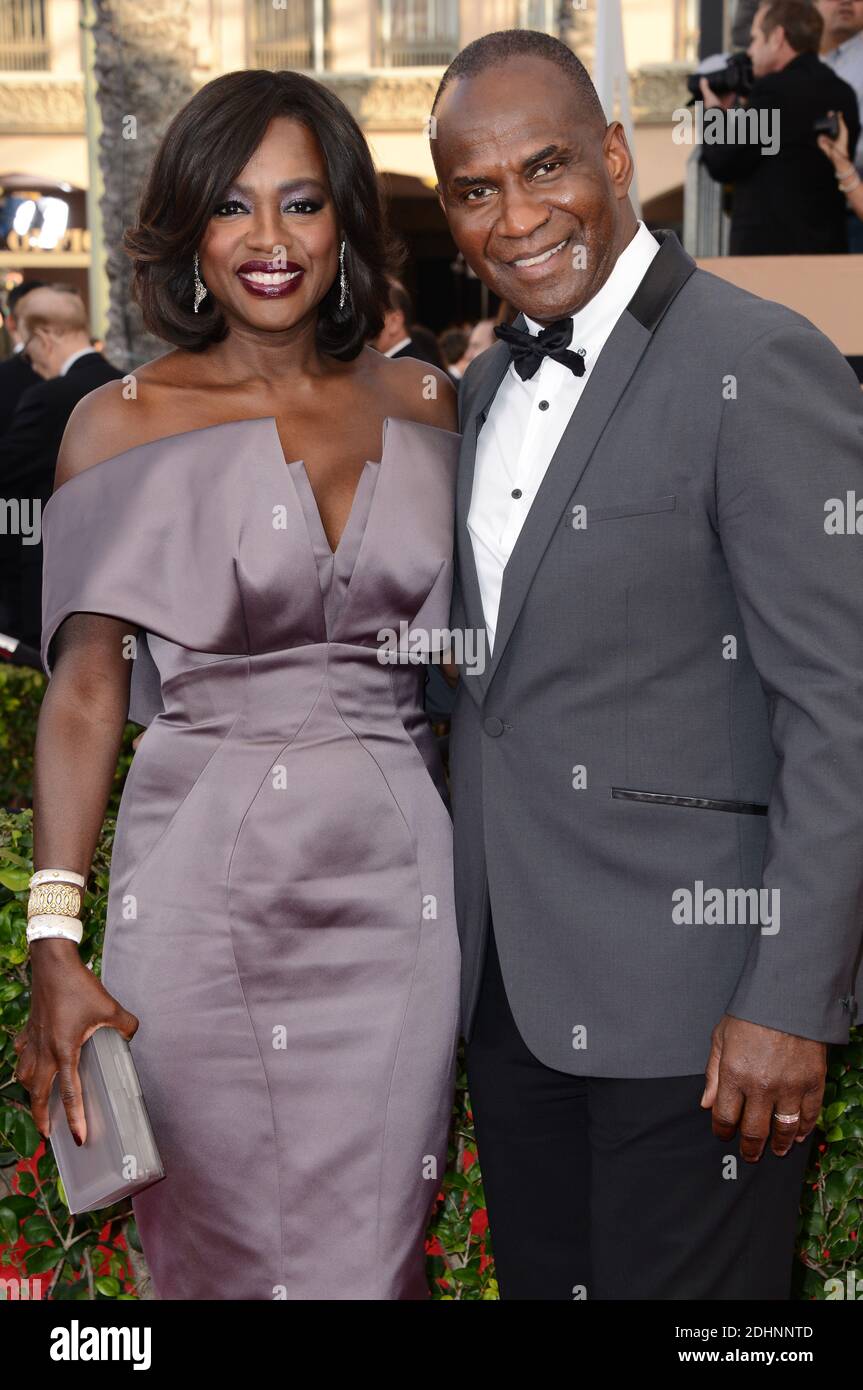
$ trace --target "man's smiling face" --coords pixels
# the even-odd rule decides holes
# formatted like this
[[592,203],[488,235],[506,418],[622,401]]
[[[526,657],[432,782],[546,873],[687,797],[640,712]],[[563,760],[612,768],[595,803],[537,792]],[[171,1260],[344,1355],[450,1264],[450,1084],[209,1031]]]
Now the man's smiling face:
[[582,98],[575,83],[560,67],[542,57],[512,57],[475,75],[452,80],[437,104],[432,152],[439,181],[437,190],[454,239],[474,273],[499,296],[541,323],[576,312],[592,298],[607,278],[620,252],[637,226],[627,195],[633,166],[621,124],[607,124]]

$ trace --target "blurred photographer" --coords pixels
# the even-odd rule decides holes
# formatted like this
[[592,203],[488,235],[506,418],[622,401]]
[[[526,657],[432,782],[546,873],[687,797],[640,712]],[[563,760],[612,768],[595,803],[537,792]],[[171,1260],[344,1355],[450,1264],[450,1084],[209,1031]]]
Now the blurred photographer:
[[[845,198],[818,147],[819,132],[826,130],[829,111],[842,113],[854,146],[861,132],[855,91],[817,58],[824,22],[811,0],[773,0],[760,6],[753,17],[748,52],[755,78],[744,104],[779,135],[769,144],[752,137],[752,124],[727,118],[725,143],[703,143],[700,157],[714,180],[734,185],[730,245],[731,255],[824,254],[848,251]],[[740,108],[744,103],[736,92],[718,98],[704,77],[699,84],[705,107]],[[750,138],[738,140],[742,131]]]

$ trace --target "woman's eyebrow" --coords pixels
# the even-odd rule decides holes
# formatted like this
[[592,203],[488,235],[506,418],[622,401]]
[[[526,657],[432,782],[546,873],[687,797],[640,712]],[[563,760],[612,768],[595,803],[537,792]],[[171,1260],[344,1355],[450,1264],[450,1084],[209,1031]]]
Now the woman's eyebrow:
[[[324,186],[319,179],[313,176],[307,176],[281,182],[277,186],[276,191],[282,194],[286,192],[294,191],[299,188],[312,187],[324,193]],[[238,192],[248,197],[254,197],[255,189],[250,186],[239,181],[235,181],[229,185],[227,192]]]

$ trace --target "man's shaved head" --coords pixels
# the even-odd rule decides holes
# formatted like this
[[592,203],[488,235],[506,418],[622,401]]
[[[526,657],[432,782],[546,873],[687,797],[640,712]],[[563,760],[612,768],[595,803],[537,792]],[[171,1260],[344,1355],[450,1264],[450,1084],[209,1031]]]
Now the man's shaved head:
[[585,113],[604,131],[607,123],[597,92],[587,70],[573,51],[558,39],[545,33],[526,29],[511,29],[487,34],[476,39],[459,52],[446,69],[437,90],[432,107],[433,115],[444,92],[451,83],[465,77],[475,76],[491,67],[516,57],[540,57],[554,63],[572,82]]

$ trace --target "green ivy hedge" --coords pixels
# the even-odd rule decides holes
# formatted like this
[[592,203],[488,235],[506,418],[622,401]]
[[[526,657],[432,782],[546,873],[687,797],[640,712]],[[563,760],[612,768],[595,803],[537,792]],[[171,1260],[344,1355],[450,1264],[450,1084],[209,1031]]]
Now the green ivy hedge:
[[[28,808],[34,728],[45,680],[37,673],[10,668],[0,670],[0,745],[3,757],[0,791],[7,810],[0,810],[0,1269],[11,1267],[23,1277],[43,1276],[47,1298],[88,1300],[136,1298],[146,1270],[129,1202],[122,1202],[96,1214],[70,1215],[50,1146],[45,1147],[30,1117],[28,1092],[12,1077],[16,1058],[11,1041],[27,1019],[30,998],[25,929],[27,889],[32,860],[32,817]],[[796,1299],[840,1297],[849,1272],[856,1275],[863,1200],[863,1030],[856,1029],[848,1046],[832,1049],[818,1141],[802,1194],[794,1288]],[[463,1064],[460,1057],[447,1167],[427,1237],[427,1268],[433,1298],[444,1300],[495,1300],[498,1294]],[[130,758],[134,726],[128,726],[112,802],[93,863],[84,905],[85,934],[81,946],[82,956],[99,974],[117,799]],[[554,1219],[538,1210],[537,1220]]]

